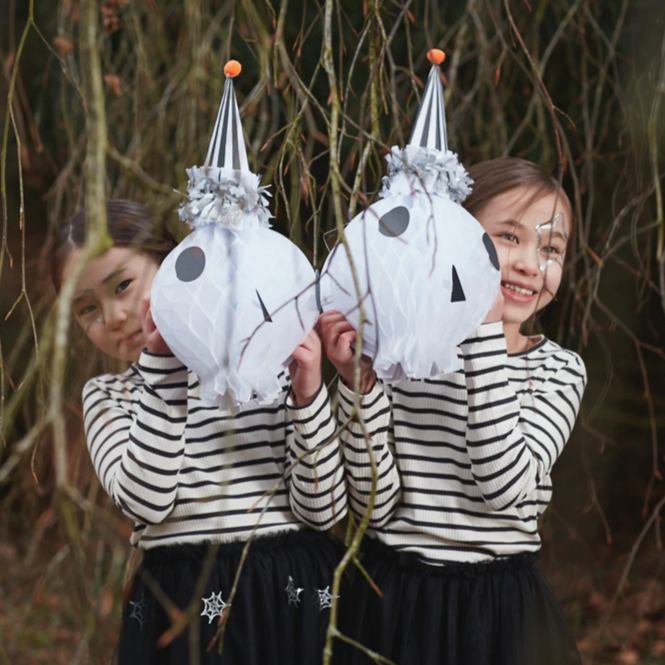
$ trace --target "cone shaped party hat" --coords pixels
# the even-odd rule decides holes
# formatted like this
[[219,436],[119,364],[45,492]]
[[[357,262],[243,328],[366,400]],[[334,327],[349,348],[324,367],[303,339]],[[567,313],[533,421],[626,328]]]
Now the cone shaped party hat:
[[238,106],[234,88],[233,80],[240,71],[240,65],[235,61],[230,61],[225,67],[226,80],[223,95],[205,163],[207,167],[229,168],[234,170],[250,172]]
[[433,49],[428,52],[427,56],[432,65],[426,84],[424,93],[409,141],[405,149],[393,147],[386,158],[388,162],[388,174],[383,181],[384,187],[380,195],[384,197],[398,193],[407,194],[415,190],[446,195],[456,203],[461,203],[469,193],[471,181],[465,169],[460,163],[456,154],[449,151],[448,146],[443,88],[439,66],[446,57],[442,50]]
[[241,64],[232,60],[225,65],[224,70],[226,77],[225,86],[205,162],[203,167],[193,167],[186,170],[189,179],[188,190],[188,200],[179,211],[180,219],[194,228],[211,223],[235,229],[269,227],[270,214],[267,207],[267,187],[260,187],[260,177],[250,171],[233,80],[241,72]]
[[418,114],[414,125],[408,145],[439,150],[446,152],[448,150],[443,89],[439,65],[445,58],[445,54],[436,48],[428,52],[428,58],[433,65],[430,71]]

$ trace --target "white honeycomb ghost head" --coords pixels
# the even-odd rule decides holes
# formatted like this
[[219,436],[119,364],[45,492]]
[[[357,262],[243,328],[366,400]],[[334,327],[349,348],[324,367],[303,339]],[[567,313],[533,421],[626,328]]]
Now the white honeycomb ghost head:
[[318,317],[315,273],[307,258],[288,238],[270,230],[266,188],[260,186],[260,177],[250,172],[232,78],[240,72],[240,64],[231,60],[225,67],[226,80],[223,97],[204,166],[188,169],[188,198],[179,211],[180,218],[195,229],[164,260],[153,282],[151,292],[151,312],[156,326],[172,352],[199,377],[201,400],[234,410],[250,400],[273,401],[283,389],[279,376],[288,363],[292,353],[312,329]]
[[457,346],[481,324],[493,304],[500,285],[500,269],[494,245],[479,223],[460,205],[470,190],[471,181],[455,155],[448,150],[442,89],[438,65],[444,55],[439,51],[427,55],[433,63],[417,119],[408,146],[403,150],[394,147],[387,157],[388,170],[380,200],[355,217],[345,228],[345,236],[356,271],[360,293],[359,298],[345,247],[339,243],[328,257],[321,276],[322,308],[340,310],[355,328],[359,328],[361,300],[367,320],[362,337],[363,352],[373,358],[374,368],[381,379],[391,383],[407,378],[415,379],[430,378],[459,368]]
[[209,225],[200,228],[186,238],[164,261],[153,282],[151,309],[157,327],[174,354],[197,375],[201,383],[201,398],[207,402],[229,407],[229,401],[244,403],[252,399],[263,401],[274,399],[281,389],[277,376],[287,363],[292,352],[303,340],[316,323],[318,312],[315,290],[315,273],[304,255],[290,240],[266,228],[235,230]]
[[[391,196],[377,202],[351,221],[344,231],[355,267],[367,321],[363,331],[363,352],[373,358],[377,375],[389,383],[406,378],[429,378],[458,368],[456,347],[470,335],[484,319],[496,296],[500,278],[498,258],[493,243],[477,221],[460,206],[445,196],[420,194]],[[328,258],[321,277],[324,310],[336,309],[342,312],[357,330],[360,320],[360,310],[350,265],[344,246],[339,243]]]

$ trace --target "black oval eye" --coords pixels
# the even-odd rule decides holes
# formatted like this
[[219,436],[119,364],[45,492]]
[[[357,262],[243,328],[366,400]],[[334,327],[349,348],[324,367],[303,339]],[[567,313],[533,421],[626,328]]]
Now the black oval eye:
[[487,233],[484,233],[482,240],[489,256],[490,261],[492,265],[496,270],[500,270],[500,266],[497,253],[493,242]]
[[189,282],[196,280],[203,273],[205,266],[205,255],[202,249],[198,247],[190,247],[181,252],[176,261],[175,268],[177,277],[180,281]]
[[403,234],[409,225],[410,217],[408,209],[402,206],[399,206],[382,215],[379,221],[379,230],[381,234],[387,237],[397,237]]

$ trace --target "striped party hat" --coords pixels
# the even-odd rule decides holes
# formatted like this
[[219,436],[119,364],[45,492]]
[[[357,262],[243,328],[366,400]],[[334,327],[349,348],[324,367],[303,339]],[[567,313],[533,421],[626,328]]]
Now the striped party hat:
[[383,188],[379,195],[383,198],[396,195],[410,195],[417,190],[446,196],[456,203],[462,203],[470,191],[471,180],[456,154],[449,150],[448,146],[443,89],[439,65],[445,60],[445,53],[438,49],[431,49],[426,56],[432,65],[418,112],[409,141],[404,149],[394,146],[386,157],[388,164],[388,175],[383,178]]
[[439,150],[446,152],[448,148],[443,89],[439,65],[445,60],[445,53],[438,49],[431,49],[427,56],[433,66],[430,71],[419,110],[408,145]]
[[239,110],[233,80],[243,69],[238,61],[231,60],[223,67],[226,79],[222,98],[209,146],[204,166],[186,169],[189,179],[187,200],[179,210],[180,219],[195,228],[210,224],[236,229],[270,227],[269,220],[272,216],[267,207],[267,187],[260,187],[260,177],[250,170]]
[[204,166],[227,168],[240,171],[250,171],[249,167],[238,106],[234,88],[233,79],[241,72],[241,66],[237,61],[231,60],[225,66],[224,71],[226,78],[223,95]]

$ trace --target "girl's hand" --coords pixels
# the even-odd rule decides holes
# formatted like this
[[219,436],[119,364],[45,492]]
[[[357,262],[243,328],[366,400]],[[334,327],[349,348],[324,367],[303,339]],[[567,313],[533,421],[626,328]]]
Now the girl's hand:
[[[322,314],[319,318],[317,325],[321,334],[326,355],[338,371],[345,383],[353,389],[354,385],[355,361],[355,352],[350,345],[356,340],[357,332],[340,312],[332,310]],[[363,354],[360,363],[360,394],[368,394],[372,389],[377,379],[372,367],[372,360]]]
[[293,361],[289,364],[289,369],[296,406],[303,406],[309,404],[314,398],[321,387],[322,379],[321,367],[322,351],[321,341],[316,330],[314,328],[292,354]]
[[142,299],[141,306],[141,315],[143,332],[146,342],[146,347],[149,352],[155,354],[172,356],[173,354],[165,342],[157,329],[150,312],[150,296],[148,295]]
[[500,288],[499,291],[492,307],[488,313],[483,323],[497,322],[502,320],[504,301],[504,297]]

